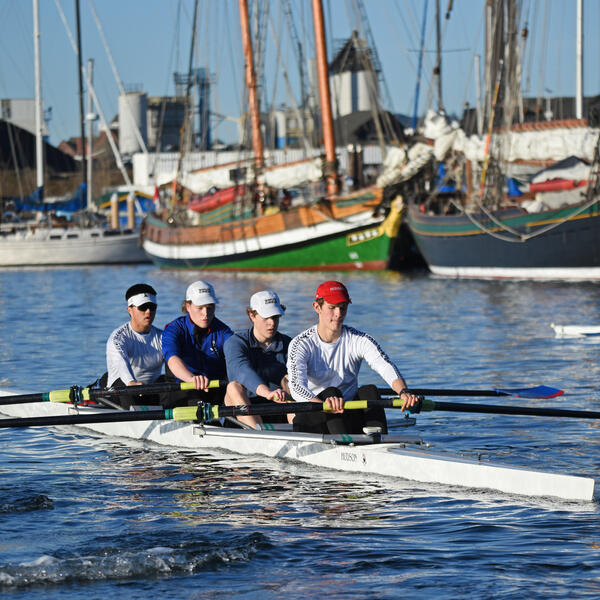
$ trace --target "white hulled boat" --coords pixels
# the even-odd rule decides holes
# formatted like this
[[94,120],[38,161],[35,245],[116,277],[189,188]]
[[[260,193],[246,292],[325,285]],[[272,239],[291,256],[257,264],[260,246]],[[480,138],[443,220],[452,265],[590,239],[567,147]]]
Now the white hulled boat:
[[[198,450],[219,449],[242,455],[256,455],[301,462],[321,469],[368,474],[471,489],[499,491],[503,493],[537,497],[555,497],[567,500],[589,501],[593,499],[595,482],[593,478],[554,473],[466,458],[448,453],[433,453],[421,447],[421,437],[408,433],[396,435],[354,435],[337,436],[292,432],[287,425],[266,427],[261,431],[215,426],[189,421],[161,420],[132,420],[144,418],[142,411],[115,411],[110,409],[49,402],[35,402],[0,407],[2,413],[16,418],[77,415],[107,420],[114,414],[120,422],[93,422],[76,426],[102,434],[151,442],[165,446]],[[0,391],[0,396],[12,395],[16,392]],[[414,418],[406,419],[406,425],[414,424]]]

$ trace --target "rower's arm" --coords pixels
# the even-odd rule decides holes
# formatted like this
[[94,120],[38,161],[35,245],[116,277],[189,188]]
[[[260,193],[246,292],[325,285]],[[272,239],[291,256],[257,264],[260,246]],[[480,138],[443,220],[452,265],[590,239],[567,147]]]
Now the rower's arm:
[[136,378],[125,347],[125,341],[112,334],[109,338],[106,345],[106,356],[108,376],[108,381],[112,382],[119,379],[127,385],[136,381]]
[[193,381],[194,375],[187,367],[184,362],[180,357],[176,356],[171,356],[168,360],[167,364],[170,370],[176,378],[182,381],[187,382]]
[[308,376],[307,369],[309,357],[309,353],[297,336],[291,341],[288,351],[287,369],[290,394],[295,401],[320,401],[313,393],[308,386]]
[[393,381],[391,387],[397,395],[401,394],[403,390],[405,390],[407,386],[405,381],[401,376]]
[[259,387],[265,383],[263,380],[253,368],[249,356],[249,347],[248,343],[238,335],[235,334],[228,338],[224,345],[224,352],[226,361],[227,375],[229,381],[237,381],[244,386],[247,390],[251,390],[260,396],[266,397],[264,393],[259,393]]

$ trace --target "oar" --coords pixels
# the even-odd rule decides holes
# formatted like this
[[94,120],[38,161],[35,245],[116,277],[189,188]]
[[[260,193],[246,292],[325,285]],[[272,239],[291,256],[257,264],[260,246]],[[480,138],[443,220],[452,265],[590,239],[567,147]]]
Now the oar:
[[[74,386],[70,389],[56,390],[48,392],[8,396],[0,397],[0,405],[9,405],[39,402],[78,403],[105,398],[114,399],[126,395],[144,395],[194,390],[194,384],[190,382],[178,383],[167,382],[105,389]],[[224,383],[218,380],[210,380],[208,388],[220,388]]]
[[221,417],[254,414],[270,415],[324,410],[322,403],[305,402],[303,403],[294,403],[278,404],[274,403],[226,407],[207,403],[189,407],[176,407],[172,409],[143,410],[139,411],[105,411],[88,414],[78,414],[37,417],[0,419],[0,428],[41,426],[72,425],[99,423],[128,422],[156,420],[195,421],[209,421]]
[[[550,417],[562,417],[592,419],[600,419],[600,411],[590,411],[567,409],[541,408],[536,407],[514,406],[491,405],[448,402],[440,402],[427,399],[421,398],[418,404],[408,409],[412,413],[417,413],[423,411],[441,411],[471,413],[477,413],[511,415]],[[391,399],[394,403],[393,407],[402,407],[402,402],[398,399]]]
[[[508,396],[535,399],[546,399],[556,397],[561,395],[565,392],[560,389],[543,385],[527,388],[492,389],[484,390],[448,389],[410,388],[410,392],[416,395],[423,396],[448,396],[471,397],[485,397]],[[379,392],[383,395],[394,395],[397,393],[390,388],[379,388]]]
[[[178,407],[171,409],[140,411],[115,411],[97,412],[90,414],[62,415],[58,416],[0,419],[0,428],[17,427],[46,426],[159,420],[198,421],[202,422],[229,416],[259,415],[267,416],[306,412],[329,411],[329,407],[325,403],[315,402],[291,402],[233,406],[224,406],[205,404],[189,407]],[[600,419],[600,411],[593,411],[489,405],[439,402],[421,398],[418,404],[410,409],[411,413],[438,410],[442,411],[553,417],[588,418]],[[404,402],[398,397],[372,401],[356,400],[344,402],[344,410],[363,409],[378,406],[389,408],[401,408]]]

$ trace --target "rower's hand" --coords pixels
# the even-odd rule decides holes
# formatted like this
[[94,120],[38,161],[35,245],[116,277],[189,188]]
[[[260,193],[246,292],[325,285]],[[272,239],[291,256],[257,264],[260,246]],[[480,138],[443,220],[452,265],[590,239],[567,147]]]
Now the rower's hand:
[[406,391],[401,393],[399,397],[403,402],[402,406],[401,411],[402,412],[414,406],[418,403],[418,396]]
[[330,408],[332,413],[341,413],[344,411],[343,406],[344,401],[342,397],[328,397],[325,401]]
[[131,386],[142,385],[142,382],[137,381],[135,380],[131,380],[127,385],[127,386]]
[[207,391],[209,386],[209,380],[207,376],[201,375],[193,375],[191,381],[193,383],[196,390],[202,390]]
[[286,395],[285,391],[279,388],[269,392],[266,396],[266,399],[272,401],[279,403],[283,403],[288,401]]

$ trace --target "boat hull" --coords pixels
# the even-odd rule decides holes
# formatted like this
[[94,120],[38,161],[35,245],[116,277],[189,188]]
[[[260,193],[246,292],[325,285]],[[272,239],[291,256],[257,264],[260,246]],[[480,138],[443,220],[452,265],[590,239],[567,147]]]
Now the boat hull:
[[557,337],[573,337],[577,338],[590,337],[600,337],[600,326],[582,326],[570,325],[563,326],[552,323],[551,326],[554,330]]
[[[471,216],[481,225],[477,225],[465,215],[429,215],[420,213],[416,207],[411,207],[408,212],[408,223],[417,245],[431,271],[436,275],[454,277],[509,278],[576,280],[600,280],[600,212],[597,204],[575,215],[576,207],[572,207],[529,214],[519,209],[513,209],[495,212],[494,217],[502,226],[480,214]],[[531,237],[522,242],[502,227],[509,227],[521,234]]]
[[281,270],[379,270],[387,268],[392,242],[396,237],[401,217],[396,207],[385,217],[374,213],[379,200],[355,203],[343,208],[328,206],[327,210],[305,206],[260,217],[196,227],[173,227],[150,215],[145,222],[143,248],[155,264],[164,268],[196,268],[220,270],[274,271]]
[[[202,450],[219,449],[242,455],[258,455],[300,462],[326,469],[404,479],[425,483],[498,491],[509,494],[543,497],[557,497],[569,500],[593,500],[594,479],[532,470],[421,450],[407,449],[403,443],[375,443],[358,446],[323,442],[320,435],[273,431],[258,431],[205,426],[187,422],[169,421],[141,421],[116,423],[97,423],[78,426],[106,435],[149,441],[163,445]],[[3,406],[1,412],[14,417],[74,414],[76,409],[68,405],[45,402],[17,405]],[[415,442],[409,434],[407,443]],[[0,395],[15,393],[0,391]],[[85,412],[90,410],[80,407],[79,411]]]
[[52,230],[44,229],[31,230],[18,233],[4,233],[0,235],[0,267],[109,264],[126,264],[150,262],[140,245],[138,233],[130,231],[121,232],[102,229],[54,228]]

